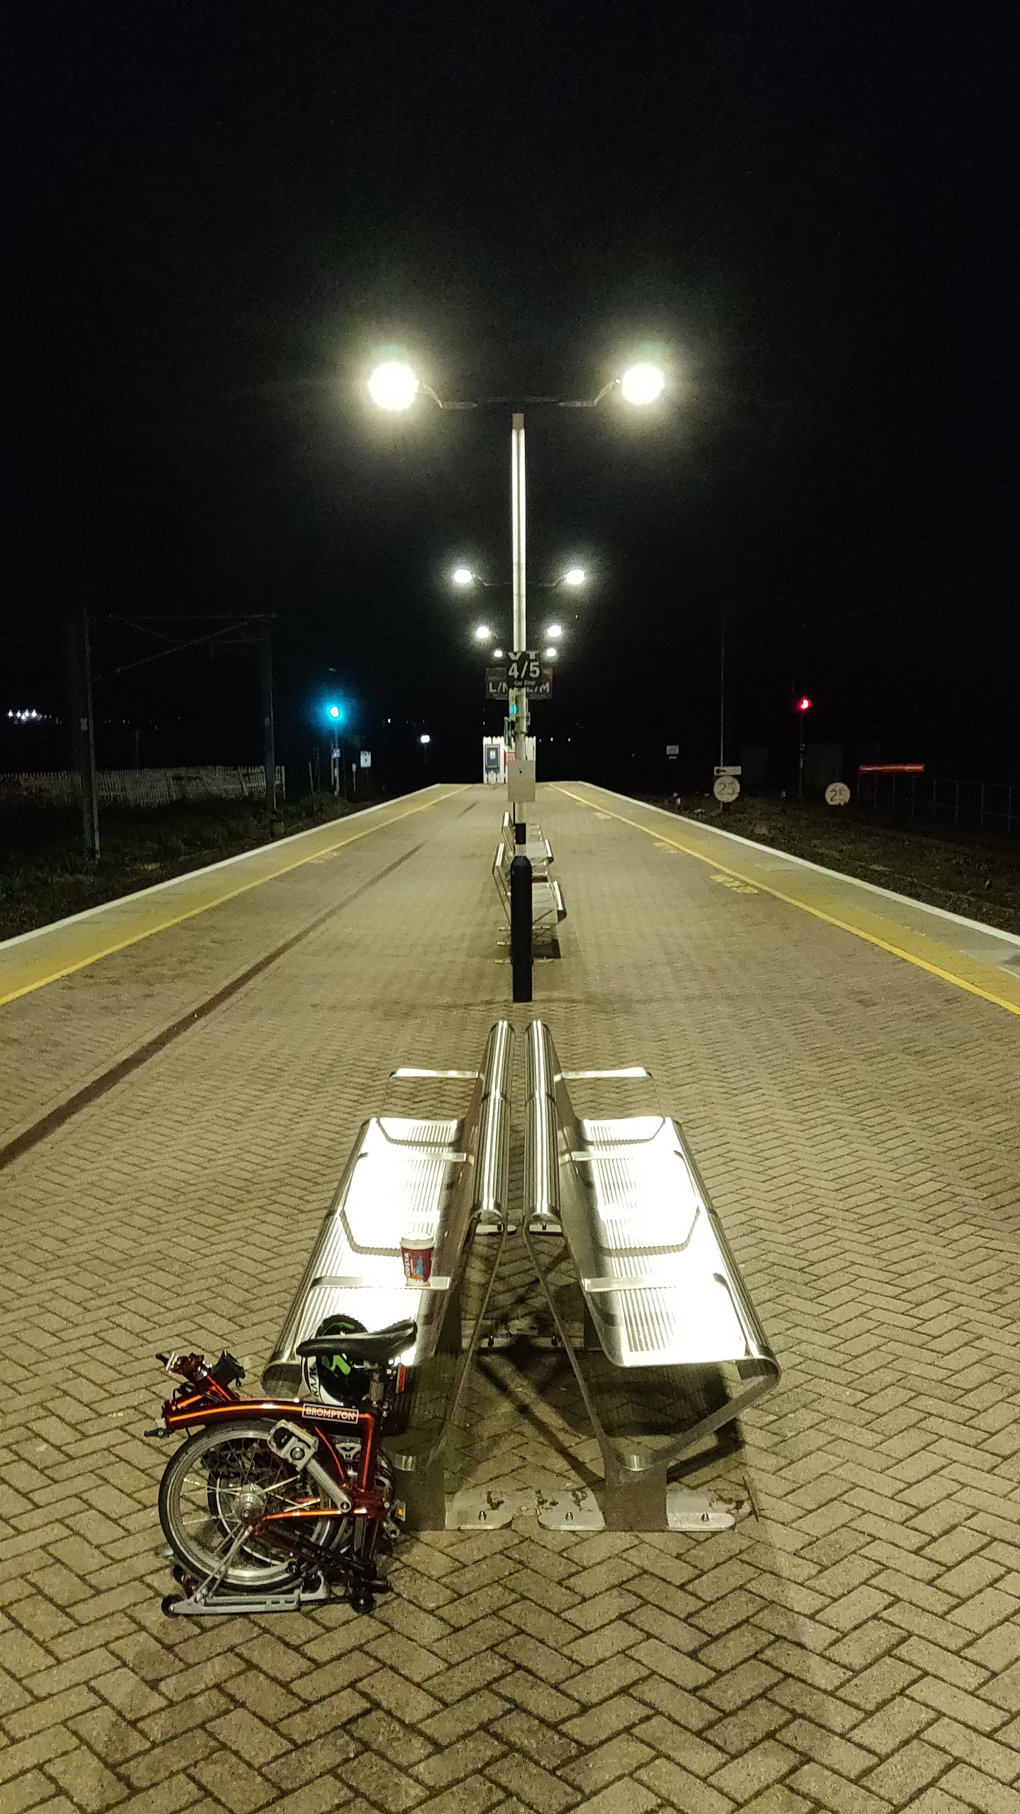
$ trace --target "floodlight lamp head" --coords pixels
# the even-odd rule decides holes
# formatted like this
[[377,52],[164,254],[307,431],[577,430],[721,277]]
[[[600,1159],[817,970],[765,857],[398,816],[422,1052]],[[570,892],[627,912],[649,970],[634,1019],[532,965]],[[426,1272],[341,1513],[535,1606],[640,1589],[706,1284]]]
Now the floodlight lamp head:
[[466,586],[473,583],[475,576],[470,568],[463,566],[459,566],[453,570],[451,576],[453,583],[459,586]]
[[633,405],[644,406],[654,403],[660,396],[665,386],[665,376],[661,368],[648,362],[639,362],[626,369],[621,380],[621,392],[624,400]]
[[419,380],[410,367],[403,361],[391,359],[384,361],[373,370],[367,381],[367,387],[372,400],[378,408],[391,412],[404,411],[412,405],[419,389]]
[[475,628],[474,634],[477,641],[484,642],[490,640],[492,635],[491,629],[486,625],[480,625]]
[[573,587],[578,587],[584,584],[586,579],[586,573],[584,569],[580,567],[572,567],[563,574],[563,583],[568,586]]

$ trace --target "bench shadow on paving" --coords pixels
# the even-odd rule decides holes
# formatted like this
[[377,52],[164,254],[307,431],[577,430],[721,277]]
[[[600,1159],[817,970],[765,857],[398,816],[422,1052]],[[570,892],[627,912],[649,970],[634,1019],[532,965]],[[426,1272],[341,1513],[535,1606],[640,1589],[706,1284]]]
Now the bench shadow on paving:
[[[447,1446],[447,1494],[478,1486],[549,1490],[598,1489],[604,1481],[601,1458],[570,1362],[561,1344],[521,1235],[509,1235],[479,1340],[478,1353]],[[650,1450],[672,1444],[677,1436],[730,1398],[721,1370],[710,1365],[700,1369],[645,1368],[624,1371],[607,1360],[593,1335],[585,1340],[584,1298],[564,1239],[547,1235],[541,1242],[541,1259],[561,1317],[577,1350],[608,1435]],[[742,1444],[738,1421],[724,1426],[668,1471],[670,1479],[742,1479],[739,1470],[721,1463],[739,1458]],[[440,1426],[456,1363],[450,1352],[437,1355],[416,1398],[414,1420]],[[494,1236],[477,1235],[466,1268],[462,1312],[464,1329],[471,1328],[488,1279]]]

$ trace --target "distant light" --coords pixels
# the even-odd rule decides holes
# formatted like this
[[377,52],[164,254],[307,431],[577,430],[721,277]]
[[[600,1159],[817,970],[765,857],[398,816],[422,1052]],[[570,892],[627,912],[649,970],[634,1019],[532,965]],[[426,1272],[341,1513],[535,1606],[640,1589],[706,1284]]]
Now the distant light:
[[460,586],[472,584],[474,579],[474,574],[469,568],[463,567],[458,567],[453,572],[451,577],[454,583]]
[[649,363],[637,363],[629,368],[624,374],[621,383],[621,391],[625,400],[634,405],[648,405],[657,400],[665,387],[665,375],[659,367]]
[[420,736],[419,741],[421,745],[429,745],[431,741],[430,735],[426,733]]
[[563,633],[562,626],[556,622],[547,626],[547,636],[551,639],[560,638]]
[[556,646],[550,646],[544,652],[544,659],[553,659],[558,653]]
[[576,587],[584,584],[586,579],[586,573],[584,569],[579,567],[574,567],[566,571],[563,576],[564,583],[572,587]]
[[504,651],[500,648],[493,649],[493,655],[495,659],[502,659],[504,656]]
[[480,641],[488,641],[492,635],[491,629],[485,625],[476,626],[474,633],[475,638]]
[[341,714],[340,706],[332,705],[328,709],[328,714],[330,718],[336,721],[340,720]]
[[44,714],[33,708],[25,709],[9,709],[7,713],[8,718],[20,723],[41,721]]
[[419,387],[419,380],[407,364],[396,360],[388,360],[376,367],[366,383],[373,402],[379,407],[388,411],[401,411],[409,408],[414,401]]
[[810,698],[806,696],[802,696],[797,702],[796,708],[798,712],[804,713],[811,709],[812,702]]

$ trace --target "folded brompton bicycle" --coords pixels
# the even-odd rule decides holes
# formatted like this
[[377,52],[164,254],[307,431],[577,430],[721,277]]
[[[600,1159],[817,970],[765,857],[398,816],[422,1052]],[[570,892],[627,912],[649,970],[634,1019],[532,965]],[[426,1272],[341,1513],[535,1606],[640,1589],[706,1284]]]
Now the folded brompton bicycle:
[[165,1469],[159,1489],[159,1515],[181,1592],[168,1594],[161,1604],[166,1615],[221,1615],[296,1610],[306,1603],[327,1601],[338,1587],[356,1612],[372,1612],[376,1595],[391,1588],[376,1566],[400,1535],[402,1514],[380,1440],[404,1381],[398,1357],[414,1344],[418,1327],[410,1320],[370,1333],[351,1316],[335,1316],[322,1323],[314,1336],[298,1345],[307,1400],[245,1399],[234,1389],[245,1376],[240,1364],[225,1351],[208,1367],[202,1355],[177,1352],[156,1357],[181,1382],[163,1406],[161,1424],[146,1435],[163,1437],[190,1432]]

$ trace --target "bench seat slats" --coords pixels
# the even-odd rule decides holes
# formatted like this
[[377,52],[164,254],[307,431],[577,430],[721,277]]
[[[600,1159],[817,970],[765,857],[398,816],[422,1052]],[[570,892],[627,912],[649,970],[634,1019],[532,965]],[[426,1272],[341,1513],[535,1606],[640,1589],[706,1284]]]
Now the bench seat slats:
[[756,1358],[759,1332],[748,1326],[740,1308],[747,1298],[720,1240],[717,1219],[705,1199],[685,1154],[682,1132],[672,1120],[659,1117],[629,1117],[614,1121],[579,1121],[582,1147],[591,1163],[575,1166],[580,1189],[563,1191],[562,1226],[577,1265],[592,1321],[607,1358],[620,1367],[701,1365]]
[[407,1286],[400,1247],[401,1236],[434,1239],[433,1271],[447,1280],[456,1270],[468,1223],[473,1169],[460,1145],[464,1129],[460,1121],[384,1117],[365,1123],[333,1203],[328,1211],[264,1379],[272,1381],[274,1390],[299,1388],[300,1366],[295,1354],[297,1344],[312,1335],[325,1317],[348,1313],[373,1330],[408,1317],[419,1324],[414,1348],[400,1358],[405,1365],[421,1364],[434,1350],[445,1311],[447,1292]]
[[[731,1363],[774,1374],[775,1361],[679,1125],[663,1114],[581,1118],[575,1114],[559,1064],[547,1029],[535,1021],[528,1037],[529,1093],[526,1148],[527,1210],[534,1228],[560,1226],[576,1266],[591,1325],[608,1361],[621,1368],[701,1367]],[[648,1075],[641,1067],[627,1067],[612,1073],[590,1073],[623,1078]]]

